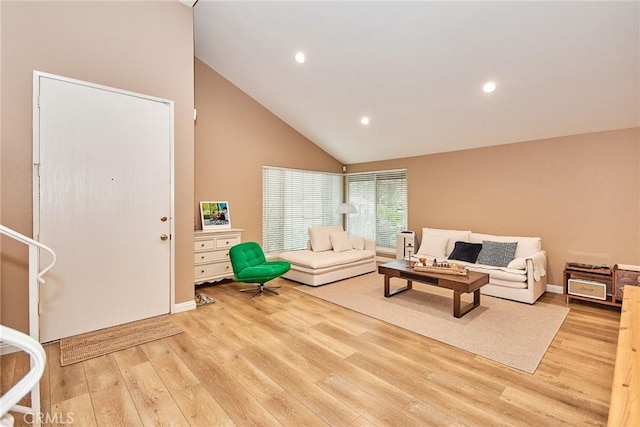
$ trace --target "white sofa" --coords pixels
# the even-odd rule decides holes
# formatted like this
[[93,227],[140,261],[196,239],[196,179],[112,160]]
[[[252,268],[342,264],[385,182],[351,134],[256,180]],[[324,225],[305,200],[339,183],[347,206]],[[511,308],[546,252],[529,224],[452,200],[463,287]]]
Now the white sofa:
[[309,228],[309,237],[308,248],[304,250],[290,251],[281,253],[278,257],[291,263],[291,268],[283,277],[287,279],[302,283],[311,286],[317,286],[371,272],[376,271],[376,248],[375,241],[357,236],[349,236],[340,225]]
[[[477,233],[471,231],[423,228],[422,233],[422,240],[418,251],[415,255],[415,259],[422,258],[433,260],[453,262],[468,266],[470,270],[489,274],[489,283],[481,288],[482,294],[503,298],[526,303],[532,304],[545,292],[547,284],[546,273],[547,264],[546,253],[541,247],[541,239],[536,237],[501,236]],[[448,259],[453,253],[456,242],[462,242],[480,244],[488,242],[482,247],[488,250],[500,248],[496,250],[501,251],[501,246],[509,246],[504,250],[513,249],[513,245],[504,244],[517,242],[511,261],[509,255],[500,254],[496,255],[504,264],[508,261],[507,266],[496,266],[497,262],[492,265]],[[490,255],[487,251],[484,257],[481,253],[477,261],[487,260]],[[458,246],[463,247],[464,243]]]

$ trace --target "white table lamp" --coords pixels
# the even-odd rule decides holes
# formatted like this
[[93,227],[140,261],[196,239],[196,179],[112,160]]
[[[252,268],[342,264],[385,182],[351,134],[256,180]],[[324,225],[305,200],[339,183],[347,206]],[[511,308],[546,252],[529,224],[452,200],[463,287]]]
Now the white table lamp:
[[343,227],[346,231],[347,227],[347,218],[348,214],[357,213],[357,210],[355,206],[349,203],[342,203],[338,208],[337,212],[344,215],[343,222]]
[[338,208],[337,212],[340,214],[346,214],[357,213],[357,210],[355,206],[349,203],[342,203]]

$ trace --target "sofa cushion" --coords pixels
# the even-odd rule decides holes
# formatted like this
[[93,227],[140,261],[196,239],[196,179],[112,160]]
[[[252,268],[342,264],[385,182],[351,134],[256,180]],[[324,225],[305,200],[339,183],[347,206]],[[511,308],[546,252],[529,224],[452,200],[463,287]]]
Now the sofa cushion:
[[482,243],[483,240],[498,242],[518,242],[514,258],[521,258],[530,256],[542,250],[541,241],[540,237],[503,236],[492,235],[477,233],[471,233],[469,241],[473,243]]
[[445,258],[445,254],[449,240],[449,238],[445,236],[440,236],[436,235],[426,234],[423,231],[422,241],[419,249],[417,255],[425,255],[438,258]]
[[[491,278],[490,276],[490,280],[489,284],[505,288],[518,289],[528,289],[528,284],[526,281],[522,281],[518,282],[510,280],[506,280],[497,278]],[[512,298],[507,298],[510,299]]]
[[477,259],[477,263],[486,265],[502,267],[507,267],[514,258],[518,242],[497,242],[484,240],[482,243],[482,248]]
[[291,263],[283,261],[270,261],[254,266],[246,267],[236,274],[237,279],[249,282],[254,281],[257,283],[264,283],[264,280],[269,277],[277,277],[289,271]]
[[456,242],[453,250],[448,259],[454,260],[467,261],[465,262],[475,263],[482,248],[482,244],[476,243],[471,243],[458,241]]
[[375,255],[375,251],[363,250],[358,250],[346,251],[337,253],[333,251],[314,252],[307,250],[300,250],[280,253],[279,257],[289,262],[293,265],[299,265],[313,269],[317,269],[342,265],[365,259],[372,259]]
[[309,238],[311,245],[312,250],[315,252],[328,251],[332,249],[332,244],[330,238],[330,234],[333,232],[343,231],[342,225],[334,225],[332,226],[328,226],[310,227],[308,230]]
[[363,250],[365,247],[365,238],[361,236],[350,236],[352,247],[354,249],[359,250]]
[[527,278],[527,274],[526,270],[513,269],[506,267],[500,267],[467,262],[463,261],[456,261],[457,264],[463,265],[468,267],[470,271],[472,271],[489,274],[490,280],[499,279],[507,281],[522,282],[526,282]]
[[[471,231],[452,230],[444,229],[427,228],[423,228],[422,231],[423,241],[425,235],[430,235],[434,236],[447,237],[448,239],[447,247],[445,251],[445,256],[447,256],[453,251],[454,247],[456,241],[470,242]],[[436,253],[431,255],[437,255]]]
[[353,249],[351,240],[347,232],[343,231],[333,232],[329,235],[332,246],[334,252],[342,252],[347,251]]
[[527,267],[526,258],[514,258],[508,265],[507,267],[511,269],[518,269],[525,270]]

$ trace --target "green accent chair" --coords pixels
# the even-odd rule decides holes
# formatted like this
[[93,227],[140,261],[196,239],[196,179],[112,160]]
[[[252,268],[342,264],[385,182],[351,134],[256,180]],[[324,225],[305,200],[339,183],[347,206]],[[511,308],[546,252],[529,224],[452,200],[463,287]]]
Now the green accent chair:
[[265,283],[286,273],[291,267],[290,263],[286,261],[267,261],[261,246],[255,242],[246,242],[235,245],[230,249],[229,254],[234,274],[234,278],[237,282],[257,284],[257,288],[255,287],[240,290],[242,292],[251,291],[255,291],[251,298],[257,295],[261,295],[266,291],[278,294],[274,289],[280,288],[280,286],[265,286]]

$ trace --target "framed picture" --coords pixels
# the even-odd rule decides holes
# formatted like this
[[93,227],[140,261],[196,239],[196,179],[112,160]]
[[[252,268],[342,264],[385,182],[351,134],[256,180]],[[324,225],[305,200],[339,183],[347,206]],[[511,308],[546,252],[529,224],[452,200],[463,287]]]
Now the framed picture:
[[227,201],[200,201],[200,211],[203,230],[218,229],[231,228],[229,208]]

